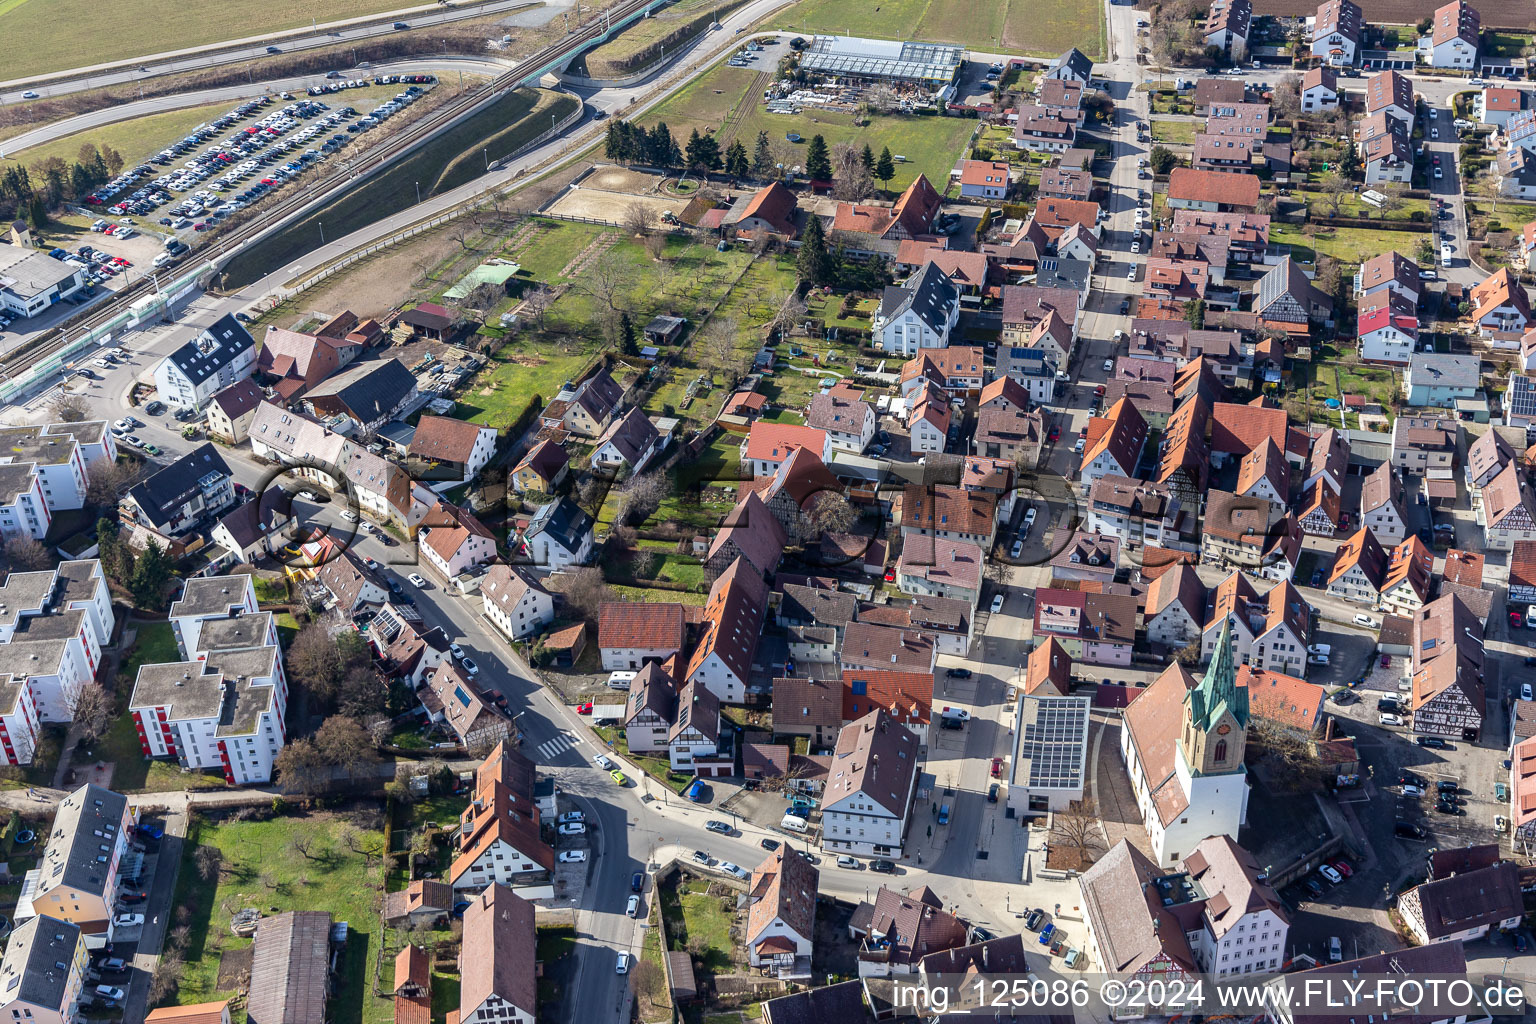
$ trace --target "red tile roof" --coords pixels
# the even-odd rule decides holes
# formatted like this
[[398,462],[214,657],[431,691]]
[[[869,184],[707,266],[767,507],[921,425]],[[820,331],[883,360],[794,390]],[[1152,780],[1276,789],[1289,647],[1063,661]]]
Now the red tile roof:
[[600,604],[598,619],[599,647],[606,648],[679,650],[683,647],[685,631],[683,605],[676,603],[647,603],[635,601],[611,601]]
[[1261,184],[1257,176],[1246,173],[1234,173],[1200,170],[1189,168],[1175,168],[1170,175],[1168,193],[1169,200],[1212,202],[1230,206],[1252,208],[1258,204]]
[[[909,727],[927,725],[931,720],[934,684],[933,673],[928,671],[903,671],[858,669],[842,669],[842,717],[844,721],[856,720],[876,708],[885,710],[893,720]],[[895,631],[910,636],[913,631],[909,629]]]
[[824,431],[800,425],[772,423],[759,421],[753,423],[749,432],[746,459],[779,462],[787,458],[791,450],[798,446],[810,447],[818,456],[825,450],[826,435]]

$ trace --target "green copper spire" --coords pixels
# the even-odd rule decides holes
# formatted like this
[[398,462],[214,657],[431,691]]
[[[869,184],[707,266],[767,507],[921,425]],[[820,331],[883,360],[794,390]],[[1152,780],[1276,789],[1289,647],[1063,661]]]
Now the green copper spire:
[[1191,723],[1197,730],[1208,731],[1226,710],[1230,710],[1239,728],[1246,729],[1249,723],[1249,710],[1247,689],[1236,687],[1230,618],[1224,624],[1211,660],[1201,681],[1188,695]]

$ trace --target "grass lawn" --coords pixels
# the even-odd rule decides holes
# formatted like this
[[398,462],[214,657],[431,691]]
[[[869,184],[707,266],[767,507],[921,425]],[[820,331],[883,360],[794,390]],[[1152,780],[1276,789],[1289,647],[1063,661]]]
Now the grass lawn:
[[26,41],[26,46],[7,48],[7,77],[20,78],[283,30],[303,27],[317,16],[337,21],[401,8],[399,0],[329,0],[321,6],[299,0],[269,0],[258,7],[242,0],[209,0],[195,6],[176,7],[173,13],[157,0],[116,0],[108,11],[92,0],[10,0],[0,4],[0,38]]
[[985,4],[970,0],[887,0],[875,5],[850,5],[834,0],[804,0],[774,18],[776,27],[801,33],[845,34],[877,38],[903,37],[921,41],[954,43],[992,52],[1003,50],[1058,56],[1073,45],[1095,59],[1103,56],[1102,6],[1083,0],[1002,0]]
[[[711,0],[680,0],[663,8],[655,15],[635,21],[613,39],[595,48],[586,55],[586,62],[590,73],[597,77],[622,77],[630,66],[629,59],[654,45],[711,10],[721,8],[719,16],[723,17],[725,12],[722,5]],[[666,47],[672,49],[686,44],[686,40],[675,40]],[[708,31],[708,23],[698,26],[698,32]],[[638,64],[631,70],[639,70]]]
[[1305,261],[1313,261],[1317,255],[1331,256],[1342,263],[1358,265],[1375,256],[1394,249],[1411,259],[1415,258],[1420,238],[1425,236],[1412,232],[1343,227],[1319,229],[1310,238],[1300,230],[1300,226],[1275,222],[1271,228],[1271,242],[1293,246],[1293,254]]
[[1193,145],[1200,126],[1193,122],[1154,118],[1151,121],[1151,134],[1154,142],[1176,144]]
[[[1429,231],[1430,200],[1404,199],[1401,207],[1389,213],[1385,219],[1392,221],[1411,221],[1413,213],[1418,212],[1423,218],[1421,222],[1424,232]],[[1379,210],[1361,201],[1357,196],[1351,194],[1343,196],[1338,215],[1353,218],[1382,219]],[[1321,192],[1297,189],[1292,198],[1306,203],[1311,211],[1318,214],[1332,214],[1331,200]]]
[[[349,943],[335,979],[334,1020],[348,1024],[386,1024],[394,1019],[391,999],[375,996],[370,972],[384,934],[378,911],[383,836],[375,831],[362,833],[372,857],[352,852],[342,840],[345,819],[328,814],[276,818],[267,822],[214,822],[193,818],[177,883],[175,907],[186,908],[190,932],[184,974],[177,1000],[186,1004],[235,995],[217,988],[219,960],[224,951],[248,947],[252,940],[232,936],[227,925],[234,911],[254,905],[268,915],[274,906],[280,910],[325,909],[350,925]],[[216,847],[222,856],[222,869],[216,882],[207,881],[197,872],[195,854],[199,846]],[[297,835],[311,839],[308,858],[290,845]]]
[[818,109],[806,109],[800,115],[766,113],[759,94],[751,91],[757,71],[719,64],[642,118],[646,128],[665,120],[675,138],[685,140],[692,130],[720,130],[722,125],[737,125],[734,136],[751,151],[759,131],[764,131],[785,160],[792,164],[803,164],[806,143],[788,144],[785,134],[796,131],[807,139],[820,133],[830,148],[843,141],[870,146],[877,155],[884,146],[908,159],[896,164],[896,174],[888,186],[897,194],[922,173],[939,188],[947,182],[950,169],[963,151],[978,122],[960,117],[874,116],[865,127],[853,124],[856,115]]
[[[618,755],[623,757],[657,781],[679,795],[695,780],[692,774],[674,774],[667,759],[632,753],[627,746],[627,738],[625,732],[609,727],[593,727],[593,732]],[[631,779],[631,785],[640,785],[640,779]]]
[[622,600],[646,603],[675,603],[701,607],[707,603],[707,593],[691,593],[615,585],[609,585]]
[[712,974],[728,969],[731,964],[730,950],[733,946],[730,935],[732,915],[723,909],[721,897],[707,895],[708,882],[690,879],[680,888],[659,888],[657,892],[662,911],[668,917],[668,934],[673,951],[685,949],[696,940],[708,948],[703,955],[704,970]]

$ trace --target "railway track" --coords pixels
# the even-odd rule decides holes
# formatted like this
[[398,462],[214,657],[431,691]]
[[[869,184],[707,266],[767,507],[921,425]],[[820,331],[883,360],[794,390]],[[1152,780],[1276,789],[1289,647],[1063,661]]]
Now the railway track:
[[[654,0],[629,0],[614,9],[610,18],[598,18],[573,34],[547,46],[495,78],[487,89],[466,93],[409,127],[384,145],[353,162],[344,173],[335,173],[316,181],[308,188],[276,203],[249,221],[216,236],[203,247],[193,249],[182,262],[188,267],[201,262],[219,263],[241,246],[294,215],[347,189],[355,180],[396,160],[414,147],[518,84],[530,75],[580,49],[605,32],[608,25],[648,6]],[[55,354],[73,339],[103,326],[153,290],[153,280],[147,275],[118,292],[106,305],[63,323],[0,360],[0,381],[9,379]]]

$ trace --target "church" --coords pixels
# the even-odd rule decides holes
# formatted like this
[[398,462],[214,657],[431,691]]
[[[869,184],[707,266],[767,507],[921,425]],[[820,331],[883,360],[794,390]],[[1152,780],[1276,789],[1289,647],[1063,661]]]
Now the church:
[[1247,814],[1249,784],[1243,759],[1250,716],[1247,690],[1237,686],[1231,624],[1225,624],[1204,675],[1198,682],[1182,664],[1170,665],[1152,685],[1141,691],[1125,710],[1121,749],[1158,866],[1171,868],[1208,836],[1225,835],[1235,840]]

